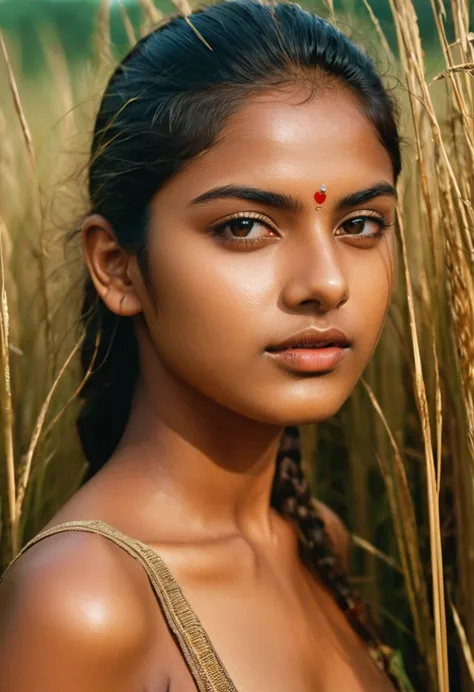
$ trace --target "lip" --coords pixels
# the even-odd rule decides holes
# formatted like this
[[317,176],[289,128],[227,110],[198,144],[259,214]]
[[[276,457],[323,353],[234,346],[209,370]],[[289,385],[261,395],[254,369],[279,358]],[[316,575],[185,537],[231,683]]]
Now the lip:
[[277,344],[268,347],[267,351],[273,353],[282,351],[286,349],[294,349],[298,347],[310,346],[316,346],[320,348],[331,345],[341,348],[345,348],[351,346],[351,341],[347,335],[341,330],[334,327],[323,330],[312,327],[296,333]]
[[351,345],[351,341],[344,332],[336,328],[321,330],[314,328],[309,328],[286,339],[277,345],[267,348],[266,352],[273,358],[286,368],[295,372],[316,373],[322,373],[332,371],[342,360],[346,352]]

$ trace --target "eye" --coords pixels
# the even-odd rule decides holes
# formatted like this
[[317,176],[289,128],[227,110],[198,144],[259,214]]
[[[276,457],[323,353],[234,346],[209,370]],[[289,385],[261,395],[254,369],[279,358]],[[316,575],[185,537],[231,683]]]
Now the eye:
[[344,233],[336,233],[337,236],[348,237],[355,239],[375,239],[381,237],[387,228],[393,225],[386,217],[375,212],[365,212],[344,221],[337,230],[343,229]]
[[240,245],[247,245],[259,243],[269,238],[276,237],[276,233],[271,227],[267,219],[262,215],[255,212],[241,212],[233,215],[226,220],[212,227],[213,234],[219,237],[220,241]]

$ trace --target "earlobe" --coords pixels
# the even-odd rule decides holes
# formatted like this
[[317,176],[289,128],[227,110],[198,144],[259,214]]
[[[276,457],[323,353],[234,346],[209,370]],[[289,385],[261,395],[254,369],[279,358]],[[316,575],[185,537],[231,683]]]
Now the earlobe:
[[132,285],[125,292],[121,293],[117,290],[113,289],[109,289],[105,295],[100,294],[103,301],[111,311],[120,316],[134,316],[142,312],[142,305]]
[[92,214],[86,218],[82,226],[81,233],[83,253],[87,268],[98,294],[106,305],[113,313],[123,316],[132,316],[142,312],[142,305],[134,284],[129,275],[128,268],[132,258],[121,246],[117,239],[110,223],[102,216],[98,214]]

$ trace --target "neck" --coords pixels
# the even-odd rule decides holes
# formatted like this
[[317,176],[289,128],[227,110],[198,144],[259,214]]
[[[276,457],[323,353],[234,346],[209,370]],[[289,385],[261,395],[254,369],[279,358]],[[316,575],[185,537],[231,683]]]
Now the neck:
[[224,407],[193,389],[167,372],[155,358],[151,364],[149,359],[147,368],[143,369],[136,387],[128,423],[120,444],[107,466],[120,466],[133,484],[138,498],[149,498],[151,507],[159,507],[160,518],[165,516],[169,525],[185,526],[186,531],[216,535],[239,533],[263,540],[272,536],[270,497],[275,469],[275,461],[283,428],[249,419]]

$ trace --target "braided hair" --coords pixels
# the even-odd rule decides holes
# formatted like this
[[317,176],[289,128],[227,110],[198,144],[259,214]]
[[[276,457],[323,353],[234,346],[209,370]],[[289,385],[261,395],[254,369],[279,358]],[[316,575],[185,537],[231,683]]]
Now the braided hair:
[[297,530],[299,541],[300,554],[307,565],[316,570],[322,581],[346,616],[352,628],[366,644],[370,655],[375,662],[387,675],[396,688],[400,690],[398,679],[392,675],[390,665],[393,651],[381,642],[377,629],[367,609],[360,596],[350,585],[342,563],[341,556],[336,554],[335,548],[313,497],[302,467],[300,435],[298,427],[289,425],[284,431],[277,456],[276,471],[272,487],[271,504],[282,515],[292,520]]
[[[187,18],[172,16],[140,40],[114,71],[104,92],[96,120],[92,141],[88,185],[92,213],[99,213],[109,221],[122,248],[137,255],[139,267],[147,284],[147,236],[149,203],[159,187],[188,161],[212,146],[225,122],[250,96],[270,88],[282,88],[302,82],[315,92],[326,79],[334,79],[353,91],[391,159],[395,181],[402,169],[395,105],[368,56],[333,25],[297,5],[285,2],[268,4],[254,0],[223,0],[203,8],[196,8]],[[107,462],[121,439],[130,411],[133,391],[139,370],[138,346],[131,319],[111,313],[96,292],[90,277],[86,274],[81,316],[85,332],[81,353],[82,368],[87,379],[82,391],[83,404],[77,422],[79,437],[89,465],[86,481]],[[390,657],[371,625],[359,598],[353,593],[335,554],[323,521],[313,500],[301,466],[298,429],[291,426],[285,430],[278,454],[271,501],[276,510],[292,520],[297,529],[302,558],[317,572],[377,662],[388,671]]]

